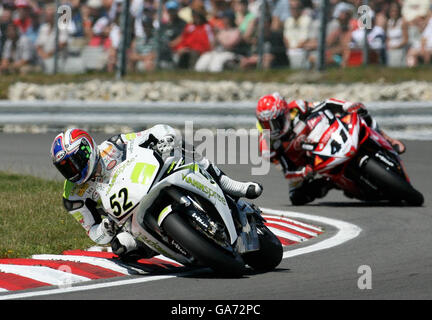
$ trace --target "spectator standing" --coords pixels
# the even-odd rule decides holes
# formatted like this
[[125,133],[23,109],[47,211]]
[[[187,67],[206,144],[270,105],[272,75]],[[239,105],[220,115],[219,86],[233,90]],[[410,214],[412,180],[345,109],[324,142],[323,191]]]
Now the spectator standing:
[[193,21],[191,4],[192,2],[192,0],[179,0],[180,7],[178,15],[179,15],[179,17],[188,23],[192,23]]
[[68,48],[69,54],[74,55],[78,55],[86,44],[85,29],[85,20],[86,18],[83,13],[88,11],[88,8],[84,8],[81,11],[81,0],[70,0],[70,6],[72,11],[72,15],[69,23],[67,27],[69,38]]
[[284,41],[290,63],[292,67],[305,67],[307,56],[306,44],[311,36],[312,28],[312,18],[308,15],[303,13],[303,6],[300,0],[291,0],[290,7],[291,16],[286,19],[284,25]]
[[[386,63],[386,36],[384,28],[379,24],[375,21],[383,16],[381,15],[377,17],[374,12],[371,10],[367,13],[371,22],[371,28],[367,34],[367,41],[369,49],[369,54],[370,62],[375,62]],[[349,56],[352,49],[356,49],[360,52],[364,46],[365,40],[365,36],[366,28],[358,28],[352,31],[351,40],[344,59],[346,62],[349,58]]]
[[420,38],[417,41],[413,42],[407,54],[407,65],[410,67],[415,67],[421,63],[428,64],[431,62],[432,46],[432,17],[430,12],[416,18],[413,23],[418,29],[420,34]]
[[173,58],[172,47],[179,41],[184,29],[186,26],[186,22],[178,16],[178,12],[180,8],[178,2],[174,0],[170,0],[165,4],[165,8],[167,12],[168,18],[166,22],[162,24],[160,32],[161,32],[160,62],[162,68],[169,68],[173,67]]
[[304,10],[303,14],[306,14],[310,16],[312,20],[309,34],[308,38],[303,47],[307,52],[308,62],[311,56],[317,55],[318,43],[319,36],[320,34],[321,22],[319,18],[320,16],[320,8],[321,0],[313,0],[311,3],[311,7]]
[[[349,45],[351,41],[351,34],[355,27],[356,21],[352,20],[354,9],[352,5],[344,2],[340,2],[335,7],[333,14],[333,19],[329,25],[326,41],[326,51],[325,58],[326,64],[335,64],[341,66],[346,66],[349,55]],[[311,64],[315,64],[313,60]]]
[[143,16],[141,21],[144,35],[135,37],[132,43],[131,48],[131,52],[129,56],[129,62],[133,68],[135,68],[141,71],[151,71],[155,69],[156,64],[156,52],[157,46],[156,39],[154,35],[153,20],[147,16]]
[[427,0],[404,0],[402,8],[402,16],[409,24],[409,37],[410,47],[408,50],[406,58],[406,62],[409,67],[413,67],[417,66],[421,63],[429,63],[432,47],[432,32],[430,24],[431,13],[430,12],[431,1]]
[[223,0],[211,0],[211,10],[209,13],[208,22],[215,32],[220,29],[224,29],[225,25],[224,24],[224,19],[223,15],[226,10],[230,9],[230,7],[227,1]]
[[28,3],[27,0],[16,0],[15,3],[17,18],[13,20],[13,22],[18,28],[21,33],[24,34],[30,29],[32,28],[31,9],[31,8]]
[[386,25],[386,43],[387,65],[390,66],[401,67],[406,65],[406,56],[407,50],[409,43],[409,26],[407,21],[402,17],[401,10],[401,5],[396,2],[390,4],[388,14],[388,19]]
[[222,15],[223,21],[223,28],[218,30],[217,29],[215,40],[215,49],[200,56],[195,66],[195,71],[203,71],[218,72],[222,71],[226,68],[228,63],[231,63],[231,68],[236,58],[237,54],[241,53],[241,43],[242,39],[241,34],[235,23],[235,16],[234,12],[230,10],[226,10]]
[[277,0],[273,9],[272,14],[272,24],[271,28],[276,31],[278,31],[282,30],[285,22],[291,15],[290,4],[290,0]]
[[8,25],[12,23],[12,11],[10,7],[3,6],[0,15],[0,60],[1,58],[4,45],[7,38],[6,36],[6,32]]
[[[265,69],[275,68],[285,66],[288,64],[282,33],[271,29],[272,19],[270,15],[267,15],[264,20],[264,39],[262,68]],[[241,58],[240,63],[240,69],[246,69],[257,66],[259,59],[259,51],[257,38],[258,31],[257,24],[253,24],[250,29],[246,31],[245,38],[251,45],[250,55]]]
[[6,31],[6,40],[3,49],[2,57],[0,65],[0,73],[15,73],[24,74],[36,70],[35,65],[35,53],[33,44],[28,37],[22,34],[20,35],[18,27],[13,24],[8,24]]
[[25,35],[33,42],[35,41],[38,35],[39,27],[39,21],[37,21],[37,16],[32,15],[32,9],[27,0],[15,0],[15,6],[17,13],[17,18],[12,21],[18,28],[21,34]]
[[85,6],[82,7],[81,11],[83,15],[83,23],[85,35],[89,42],[90,42],[92,38],[94,35],[93,28],[95,24],[100,18],[104,16],[104,14],[101,0],[88,0]]
[[173,43],[173,50],[175,51],[177,66],[181,68],[190,68],[194,66],[199,56],[204,53],[212,49],[214,39],[214,35],[211,27],[207,22],[206,13],[204,9],[197,8],[192,11],[193,23],[187,24],[178,40]]
[[[54,23],[56,23],[56,8],[54,4],[47,4],[44,10],[44,23],[41,25],[38,36],[35,42],[38,57],[40,58],[45,72],[52,72],[54,65],[54,57],[56,46],[55,42],[56,40]],[[60,27],[59,32],[58,41],[59,57],[64,59],[65,57],[68,39],[68,33],[66,29],[61,29]]]
[[386,45],[388,50],[398,49],[405,48],[408,44],[409,37],[408,28],[408,24],[406,20],[402,16],[401,9],[401,5],[397,2],[392,2],[389,7],[387,25],[386,32],[387,30],[387,38]]
[[93,26],[92,30],[93,36],[90,41],[89,45],[95,47],[102,47],[106,51],[107,55],[107,72],[114,72],[117,62],[117,55],[121,40],[120,18],[123,6],[124,0],[115,0],[115,2],[113,3],[115,10],[109,14],[104,15],[97,20]]
[[407,22],[411,22],[415,23],[415,20],[419,18],[423,17],[428,14],[429,10],[430,10],[431,2],[430,0],[403,0],[402,5],[402,15]]
[[83,15],[81,9],[81,0],[70,0],[70,5],[72,12],[72,16],[70,22],[68,26],[68,32],[71,37],[76,38],[83,38],[85,34],[84,31],[84,26]]
[[242,35],[244,35],[249,28],[250,25],[255,23],[256,21],[256,15],[252,12],[249,11],[248,6],[248,0],[234,0],[233,8],[236,15],[236,24],[238,28]]

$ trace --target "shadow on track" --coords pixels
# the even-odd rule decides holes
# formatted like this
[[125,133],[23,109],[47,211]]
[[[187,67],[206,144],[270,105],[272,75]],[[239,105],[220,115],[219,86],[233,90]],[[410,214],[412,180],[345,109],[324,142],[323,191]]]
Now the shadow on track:
[[410,205],[406,203],[402,202],[393,202],[379,201],[349,202],[350,201],[342,202],[334,202],[326,201],[324,202],[314,203],[306,205],[305,208],[306,206],[317,207],[353,207],[358,208],[367,207],[365,208],[374,207],[417,207],[419,206]]
[[246,279],[256,275],[274,273],[287,273],[291,272],[291,269],[279,267],[271,271],[263,272],[259,272],[252,269],[248,268],[242,276],[237,277],[233,277],[220,274],[213,272],[210,268],[206,268],[196,269],[197,272],[192,274],[177,274],[175,275],[181,278],[196,279]]

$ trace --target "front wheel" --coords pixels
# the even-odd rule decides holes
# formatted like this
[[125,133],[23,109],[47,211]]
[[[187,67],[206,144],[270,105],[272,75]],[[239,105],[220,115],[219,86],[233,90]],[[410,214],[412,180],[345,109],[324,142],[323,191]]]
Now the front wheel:
[[420,206],[424,203],[424,197],[420,192],[413,188],[411,184],[403,178],[392,171],[388,170],[377,161],[373,159],[369,159],[363,168],[363,172],[367,179],[373,183],[384,195],[389,200],[396,201],[405,200],[409,205]]
[[227,251],[218,246],[216,243],[213,243],[202,234],[190,225],[180,214],[173,212],[166,217],[162,224],[162,227],[169,236],[173,239],[192,256],[198,260],[202,264],[211,268],[218,273],[229,276],[241,276],[245,270],[245,266],[241,257],[236,257]]
[[257,227],[258,238],[259,238],[260,249],[256,251],[248,252],[243,254],[243,258],[246,263],[255,270],[261,272],[267,272],[272,270],[276,268],[280,263],[282,259],[283,255],[283,250],[282,245],[278,238],[263,224],[259,224]]

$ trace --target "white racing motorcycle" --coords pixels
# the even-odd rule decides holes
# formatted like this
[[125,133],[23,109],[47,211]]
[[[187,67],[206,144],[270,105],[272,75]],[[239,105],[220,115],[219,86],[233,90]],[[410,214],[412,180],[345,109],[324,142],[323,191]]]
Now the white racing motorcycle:
[[194,161],[188,162],[184,152],[177,150],[163,160],[162,156],[151,145],[143,146],[128,144],[126,150],[126,159],[115,168],[108,184],[104,184],[100,193],[103,206],[108,215],[122,230],[127,231],[139,242],[149,247],[153,250],[186,266],[206,266],[219,273],[230,275],[240,275],[244,273],[246,264],[260,272],[271,271],[281,262],[283,250],[280,241],[265,225],[259,209],[254,205],[243,200],[234,199],[224,193],[210,175]]

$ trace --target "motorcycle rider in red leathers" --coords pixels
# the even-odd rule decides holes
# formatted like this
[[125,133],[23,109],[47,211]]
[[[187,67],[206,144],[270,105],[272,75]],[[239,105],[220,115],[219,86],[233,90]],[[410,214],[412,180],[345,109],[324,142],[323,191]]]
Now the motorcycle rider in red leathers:
[[[278,92],[260,97],[256,109],[257,127],[260,132],[260,150],[263,157],[269,157],[271,162],[281,165],[285,178],[289,180],[290,199],[293,205],[303,205],[316,199],[324,197],[330,189],[334,187],[333,183],[327,178],[323,177],[314,179],[313,167],[307,162],[306,151],[302,149],[302,144],[315,126],[313,119],[306,120],[313,113],[329,110],[336,114],[345,112],[352,113],[356,112],[375,130],[381,133],[389,142],[398,153],[402,153],[406,150],[404,144],[397,140],[391,138],[379,129],[374,119],[370,116],[362,103],[345,101],[336,99],[328,99],[322,102],[311,103],[304,100],[294,100],[288,103]],[[270,139],[266,139],[264,129],[270,130]]]

